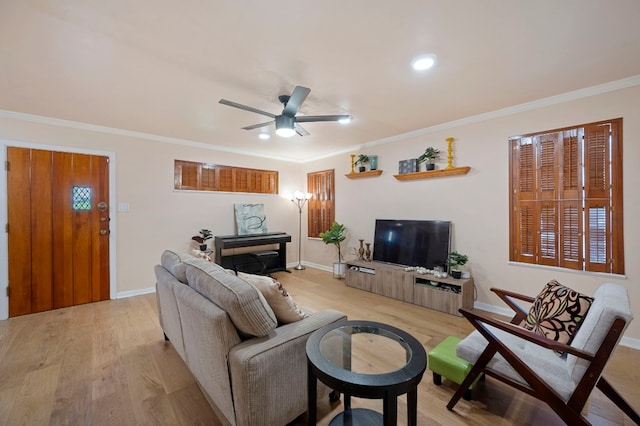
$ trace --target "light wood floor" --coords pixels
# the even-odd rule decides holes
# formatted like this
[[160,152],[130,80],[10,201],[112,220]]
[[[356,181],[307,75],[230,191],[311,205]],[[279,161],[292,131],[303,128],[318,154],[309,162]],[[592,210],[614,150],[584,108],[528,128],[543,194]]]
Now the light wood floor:
[[[172,345],[165,341],[158,323],[155,294],[141,296],[62,309],[0,321],[0,425],[69,425],[221,425]],[[465,336],[471,329],[464,319],[346,287],[343,281],[333,279],[331,273],[308,268],[303,271],[274,274],[286,287],[300,306],[314,310],[333,308],[345,312],[350,319],[364,319],[388,323],[412,333],[429,350],[448,335]],[[447,411],[445,407],[456,387],[445,379],[440,387],[434,386],[428,370],[419,388],[418,417],[419,425],[562,425],[553,412],[533,399],[489,378],[476,391],[476,400],[459,402],[454,412]],[[638,409],[640,404],[640,352],[620,346],[604,372],[614,386]],[[622,425],[633,424],[596,389],[591,398],[589,420],[595,425]],[[320,425],[326,425],[342,408],[340,403],[332,405],[323,400],[319,405]],[[381,409],[380,401],[353,398],[353,406]],[[403,396],[399,400],[399,424],[406,424],[406,402]]]

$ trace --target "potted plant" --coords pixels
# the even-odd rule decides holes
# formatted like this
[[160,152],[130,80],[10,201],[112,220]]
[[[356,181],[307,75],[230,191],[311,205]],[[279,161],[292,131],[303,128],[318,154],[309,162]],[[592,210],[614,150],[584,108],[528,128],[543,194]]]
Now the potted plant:
[[453,250],[449,255],[445,263],[446,263],[449,268],[449,273],[452,277],[457,279],[461,278],[462,270],[461,272],[460,267],[467,263],[468,259],[468,256],[459,253]]
[[207,248],[207,240],[212,239],[213,235],[211,231],[207,229],[202,229],[199,231],[199,235],[191,237],[193,238],[191,239],[197,242],[201,251],[205,251]]
[[362,154],[360,154],[354,163],[355,166],[359,165],[359,172],[364,172],[366,169],[365,164],[369,163],[369,159],[368,155]]
[[435,166],[434,161],[439,157],[440,151],[432,147],[427,147],[424,153],[420,155],[417,159],[418,164],[423,163],[421,162],[426,162],[426,170],[434,170]]
[[320,237],[325,244],[333,244],[337,247],[338,253],[338,260],[334,262],[334,277],[339,278],[344,277],[345,273],[345,264],[342,259],[341,248],[341,244],[346,238],[346,234],[345,236],[346,229],[344,225],[334,221],[330,229],[319,234]]

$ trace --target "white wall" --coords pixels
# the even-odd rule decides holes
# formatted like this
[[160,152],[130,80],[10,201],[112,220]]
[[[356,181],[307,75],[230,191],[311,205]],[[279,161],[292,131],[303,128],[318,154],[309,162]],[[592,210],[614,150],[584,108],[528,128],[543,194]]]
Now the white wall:
[[[249,156],[96,131],[62,127],[0,116],[0,140],[6,145],[13,141],[114,152],[116,156],[116,202],[130,204],[130,212],[119,212],[111,205],[111,215],[117,215],[116,256],[117,267],[116,288],[119,295],[148,291],[154,284],[153,268],[165,248],[188,250],[191,236],[204,226],[218,235],[234,233],[233,203],[265,203],[269,229],[287,232],[294,238],[289,247],[289,264],[297,262],[298,210],[284,195],[306,187],[306,172],[335,168],[336,172],[336,219],[348,227],[347,253],[352,253],[361,238],[372,242],[375,218],[432,219],[450,220],[454,223],[453,248],[469,255],[468,269],[472,272],[477,288],[477,306],[503,306],[488,290],[494,286],[534,295],[552,278],[591,295],[600,283],[608,281],[626,285],[632,299],[632,310],[640,317],[640,263],[634,258],[640,251],[640,173],[636,165],[640,157],[640,85],[629,88],[570,101],[481,121],[467,120],[470,124],[448,125],[446,130],[426,129],[421,136],[408,137],[390,144],[378,144],[360,151],[378,155],[383,174],[376,178],[349,180],[343,176],[350,171],[350,156],[346,154],[301,165]],[[624,198],[626,273],[624,277],[580,273],[508,264],[508,136],[609,119],[624,118]],[[173,159],[179,159],[275,170],[279,171],[281,196],[248,194],[194,193],[173,191]],[[454,137],[455,164],[472,166],[468,175],[402,182],[393,179],[399,160],[416,157],[429,145],[446,152],[445,138]],[[303,239],[302,260],[329,269],[336,255],[334,246],[325,246],[319,239]],[[6,234],[0,242],[0,289],[6,286]],[[627,343],[640,347],[640,320],[636,320],[626,333]],[[444,167],[447,159],[444,155],[437,166]],[[306,229],[305,213],[302,227]]]
[[[429,133],[402,141],[363,148],[360,153],[377,154],[383,174],[379,177],[349,180],[343,176],[350,171],[350,158],[348,154],[304,164],[306,172],[336,168],[336,219],[348,227],[349,235],[346,245],[349,253],[357,246],[359,237],[372,242],[375,218],[422,219],[440,219],[453,221],[453,248],[468,255],[470,259],[467,265],[475,280],[479,305],[504,306],[490,291],[490,287],[499,287],[534,295],[552,278],[587,294],[592,294],[602,282],[617,282],[627,287],[632,301],[632,310],[640,317],[640,262],[635,261],[640,248],[640,172],[637,166],[640,156],[640,85],[635,87],[455,127]],[[508,136],[609,119],[623,116],[624,160],[624,228],[626,277],[580,273],[510,264],[508,260]],[[396,180],[398,161],[419,156],[428,145],[439,148],[443,154],[437,168],[446,167],[446,140],[449,136],[454,137],[454,166],[472,166],[468,175],[400,182]],[[335,254],[335,248],[325,246],[320,240],[309,240],[306,261],[330,266]],[[640,320],[632,322],[626,334],[627,338],[640,339]]]
[[[288,263],[297,262],[298,209],[285,195],[299,189],[305,189],[306,179],[298,164],[155,141],[142,138],[124,136],[5,118],[0,118],[0,147],[28,143],[46,149],[80,148],[113,152],[116,159],[116,198],[116,205],[110,206],[110,215],[116,217],[116,270],[115,285],[117,295],[128,295],[148,291],[154,287],[155,281],[153,266],[159,262],[161,252],[167,248],[188,251],[192,245],[191,238],[200,228],[210,228],[215,235],[235,234],[233,203],[264,203],[268,229],[272,231],[283,231],[292,235],[293,240],[289,247]],[[173,190],[173,159],[188,160],[279,171],[280,195],[232,193],[182,192]],[[6,233],[0,243],[0,289],[6,287]],[[117,208],[120,203],[129,203],[129,212],[119,212]],[[0,206],[6,206],[6,185],[2,191]]]

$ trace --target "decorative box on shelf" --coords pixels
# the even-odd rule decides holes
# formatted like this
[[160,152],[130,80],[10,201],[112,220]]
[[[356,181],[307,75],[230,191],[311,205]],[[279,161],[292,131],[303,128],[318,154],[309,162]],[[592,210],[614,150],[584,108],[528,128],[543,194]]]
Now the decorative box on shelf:
[[383,171],[381,170],[369,170],[371,171],[360,172],[356,172],[345,174],[345,177],[352,179],[369,177],[373,177],[381,175]]
[[399,174],[404,174],[413,173],[418,171],[418,165],[417,160],[418,159],[414,158],[413,159],[403,160],[399,161]]

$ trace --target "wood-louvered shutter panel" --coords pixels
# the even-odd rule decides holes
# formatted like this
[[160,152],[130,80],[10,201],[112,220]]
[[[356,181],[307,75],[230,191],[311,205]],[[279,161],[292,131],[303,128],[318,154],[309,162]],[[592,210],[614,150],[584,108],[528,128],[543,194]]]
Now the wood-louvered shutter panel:
[[585,219],[586,223],[585,234],[585,262],[587,270],[601,272],[609,272],[611,267],[610,262],[612,255],[610,251],[611,243],[611,224],[610,175],[610,138],[611,128],[610,123],[585,126],[584,138],[585,170]]
[[537,250],[537,264],[552,266],[558,266],[558,230],[559,222],[557,201],[558,197],[559,165],[559,156],[558,143],[560,135],[554,132],[533,137],[536,156],[537,185],[535,198],[537,201],[538,221],[535,225],[536,235],[538,236],[536,244]]
[[535,237],[536,233],[537,213],[535,203],[536,174],[533,142],[532,138],[517,138],[511,140],[511,156],[510,160],[512,172],[511,193],[511,199],[512,209],[511,214],[510,259],[521,262],[530,263],[535,263],[536,244]]
[[234,188],[234,184],[233,169],[232,167],[224,166],[217,166],[216,169],[218,180],[218,191],[227,192],[232,192]]
[[216,169],[215,165],[209,164],[202,164],[201,169],[201,185],[199,189],[205,190],[209,190],[214,191],[218,189],[218,185],[216,175]]
[[582,172],[581,163],[582,153],[581,144],[583,129],[571,129],[562,132],[561,186],[559,190],[559,218],[560,222],[559,231],[559,266],[578,270],[582,269],[584,255],[583,250],[582,189]]
[[174,186],[176,189],[195,190],[199,188],[199,163],[176,160],[174,167]]
[[308,237],[319,237],[319,234],[328,230],[335,219],[335,193],[334,188],[335,176],[334,169],[310,173],[307,176],[307,190],[313,195],[308,204]]

